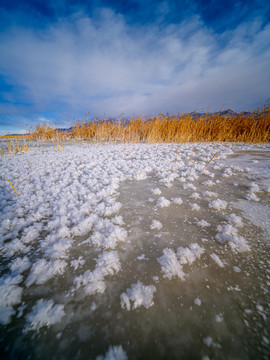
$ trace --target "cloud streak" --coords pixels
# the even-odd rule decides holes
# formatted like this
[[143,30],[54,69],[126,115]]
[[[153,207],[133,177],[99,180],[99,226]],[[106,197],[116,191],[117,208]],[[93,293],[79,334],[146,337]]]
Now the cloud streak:
[[197,14],[178,24],[168,24],[161,26],[156,23],[140,25],[128,24],[125,17],[107,8],[101,8],[91,17],[82,12],[78,12],[66,18],[61,18],[44,29],[34,29],[13,25],[0,34],[0,72],[8,87],[2,91],[2,101],[0,105],[0,112],[6,117],[19,115],[43,114],[48,110],[60,116],[82,116],[89,111],[94,116],[125,114],[150,114],[154,112],[182,112],[207,109],[216,110],[221,106],[234,108],[236,110],[250,109],[265,104],[270,92],[270,75],[269,71],[270,55],[270,26],[259,16],[248,22],[239,24],[236,28],[217,34],[210,28],[206,26]]

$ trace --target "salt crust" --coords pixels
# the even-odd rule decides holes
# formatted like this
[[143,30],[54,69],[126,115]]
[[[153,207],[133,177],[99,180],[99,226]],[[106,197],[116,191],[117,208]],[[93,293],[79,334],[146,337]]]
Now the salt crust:
[[154,305],[153,298],[153,296],[156,291],[156,287],[154,285],[144,286],[139,280],[136,284],[132,284],[131,286],[132,287],[127,289],[125,293],[120,294],[121,307],[124,309],[130,310],[131,308],[131,301],[133,301],[132,310],[133,310],[139,307],[143,306],[146,308],[148,308]]
[[123,349],[121,345],[117,346],[110,346],[107,352],[104,356],[101,355],[96,358],[96,360],[126,360],[128,359],[127,355]]

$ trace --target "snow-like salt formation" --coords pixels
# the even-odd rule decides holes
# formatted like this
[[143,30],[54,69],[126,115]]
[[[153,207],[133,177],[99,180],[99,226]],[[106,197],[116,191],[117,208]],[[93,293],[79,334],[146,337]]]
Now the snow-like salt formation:
[[230,224],[225,224],[227,225],[218,225],[217,229],[218,233],[215,238],[221,243],[223,243],[228,242],[230,246],[233,251],[242,252],[251,250],[246,240],[243,237],[238,234],[238,230]]
[[194,304],[198,306],[201,306],[201,300],[198,298],[197,297],[194,301]]
[[4,275],[0,280],[0,324],[5,325],[11,321],[11,317],[15,312],[13,309],[13,305],[19,304],[21,302],[21,298],[23,290],[23,288],[17,285],[22,281],[22,277],[19,275],[13,277],[13,276]]
[[170,280],[174,277],[177,277],[184,281],[185,275],[182,265],[187,264],[192,264],[196,259],[200,258],[203,253],[204,253],[204,249],[197,244],[192,242],[187,248],[179,247],[177,250],[177,255],[173,250],[169,248],[165,248],[161,257],[157,259],[161,266],[161,270],[164,278],[169,278]]
[[156,188],[151,190],[154,195],[161,195],[162,192],[161,191],[159,188]]
[[176,254],[172,249],[168,248],[167,248],[163,250],[163,254],[158,260],[161,266],[161,270],[164,274],[163,277],[171,280],[173,277],[177,277],[181,279],[182,280],[184,280],[185,275],[181,264],[178,260]]
[[64,307],[62,304],[58,305],[54,305],[53,300],[47,300],[40,299],[33,307],[31,312],[26,315],[26,326],[25,331],[35,330],[39,330],[43,326],[49,327],[61,321],[65,314]]
[[122,293],[120,297],[121,301],[121,307],[124,309],[130,310],[131,308],[131,300],[133,303],[132,308],[133,310],[141,306],[148,308],[154,305],[153,298],[155,291],[156,293],[156,288],[154,285],[144,286],[139,280],[136,284],[132,284],[131,286],[132,287],[127,289],[125,293]]
[[128,360],[127,354],[126,353],[123,349],[121,345],[117,346],[110,346],[108,350],[104,356],[101,355],[96,358],[96,360]]
[[157,206],[163,208],[163,207],[167,207],[170,206],[171,202],[167,199],[164,197],[159,197],[157,200]]
[[157,220],[153,220],[150,226],[151,229],[155,229],[160,230],[163,226],[161,222]]
[[213,200],[209,202],[209,207],[214,209],[218,211],[226,209],[227,205],[227,202],[225,200],[217,199],[215,200]]
[[202,221],[196,221],[195,224],[196,224],[201,227],[202,227],[202,228],[211,226],[211,224],[204,220],[200,220]]
[[224,264],[223,263],[217,254],[213,253],[209,255],[211,256],[210,257],[216,262],[216,264],[222,268],[224,268]]
[[183,202],[183,200],[179,197],[175,198],[172,198],[171,200],[174,204],[181,205]]

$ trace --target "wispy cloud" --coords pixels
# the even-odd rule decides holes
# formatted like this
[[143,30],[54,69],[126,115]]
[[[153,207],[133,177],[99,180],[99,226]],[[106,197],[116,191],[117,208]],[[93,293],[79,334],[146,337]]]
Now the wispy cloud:
[[[0,112],[6,116],[41,114],[49,110],[60,117],[66,114],[81,116],[89,111],[94,116],[125,114],[149,114],[155,112],[174,112],[191,111],[196,108],[216,110],[221,106],[240,110],[264,105],[270,93],[270,74],[269,70],[270,56],[270,26],[259,16],[240,24],[235,28],[217,34],[203,22],[201,17],[194,15],[178,24],[165,24],[151,23],[143,25],[129,24],[124,16],[105,7],[96,11],[92,17],[82,12],[78,12],[66,18],[62,18],[45,28],[39,29],[12,25],[0,34],[0,72],[9,88],[2,90],[3,100],[0,104]],[[167,12],[167,2],[160,9],[160,14]]]

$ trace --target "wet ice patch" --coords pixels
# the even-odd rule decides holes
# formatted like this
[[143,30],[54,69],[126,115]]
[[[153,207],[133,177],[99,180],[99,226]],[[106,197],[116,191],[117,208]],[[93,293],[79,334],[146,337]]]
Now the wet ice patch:
[[131,308],[131,301],[133,302],[132,309],[133,310],[139,307],[144,306],[145,308],[149,308],[150,307],[154,304],[153,299],[154,293],[156,292],[156,288],[154,285],[144,286],[139,280],[136,284],[132,284],[131,286],[132,287],[127,289],[125,293],[122,293],[120,297],[121,303],[121,307],[124,309],[130,310]]

